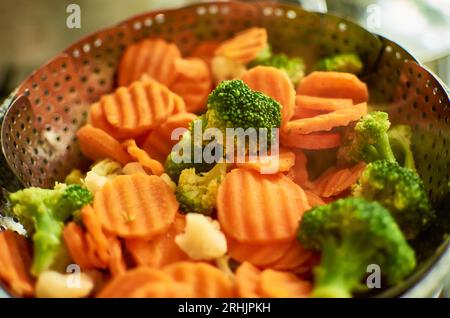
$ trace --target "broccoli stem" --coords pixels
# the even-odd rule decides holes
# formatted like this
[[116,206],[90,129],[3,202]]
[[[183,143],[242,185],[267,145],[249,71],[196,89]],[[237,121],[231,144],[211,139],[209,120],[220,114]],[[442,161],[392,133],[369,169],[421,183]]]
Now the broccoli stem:
[[[315,276],[315,287],[311,296],[319,298],[352,298],[352,291],[362,289],[361,280],[364,276],[366,263],[360,251],[364,251],[364,246],[360,246],[360,238],[352,236],[339,243],[333,238],[327,239],[322,246],[321,262],[320,266],[316,267],[314,271]],[[357,273],[362,273],[358,277]]]
[[380,139],[379,143],[377,145],[377,149],[382,158],[379,159],[385,160],[391,162],[397,162],[393,152],[389,141],[389,137],[387,134],[383,134],[383,135]]

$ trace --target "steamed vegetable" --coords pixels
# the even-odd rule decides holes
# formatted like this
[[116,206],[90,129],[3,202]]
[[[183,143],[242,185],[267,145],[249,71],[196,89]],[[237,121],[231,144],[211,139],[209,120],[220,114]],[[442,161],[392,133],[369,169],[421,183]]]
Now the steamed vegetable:
[[341,53],[343,54],[338,54],[323,58],[317,63],[316,68],[317,70],[326,71],[331,71],[352,73],[358,75],[362,72],[364,66],[359,56],[353,53]]
[[298,233],[298,238],[305,248],[321,251],[321,261],[319,266],[314,269],[315,284],[312,297],[350,297],[355,292],[364,291],[368,288],[361,282],[367,273],[368,264],[377,264],[381,269],[381,273],[390,286],[399,282],[412,272],[416,264],[415,255],[389,211],[377,202],[371,202],[358,198],[348,198],[338,200],[330,204],[313,208],[303,216]]
[[412,134],[411,127],[407,125],[397,125],[389,129],[388,134],[390,144],[394,154],[396,158],[400,165],[410,169],[415,170],[415,162],[412,150],[411,149],[411,138]]

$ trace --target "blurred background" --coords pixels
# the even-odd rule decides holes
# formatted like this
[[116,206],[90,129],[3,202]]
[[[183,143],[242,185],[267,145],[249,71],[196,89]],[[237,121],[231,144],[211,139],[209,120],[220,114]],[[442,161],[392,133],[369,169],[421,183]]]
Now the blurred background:
[[[201,1],[187,0],[24,0],[0,0],[0,97],[6,95],[32,71],[82,36],[118,22],[132,15],[155,9],[176,7]],[[402,45],[420,61],[428,66],[446,83],[450,86],[450,0],[292,0],[286,1],[300,5],[309,10],[332,13],[352,20],[364,26],[371,31],[385,36]],[[81,28],[70,29],[66,25],[66,20],[69,15],[66,11],[68,4],[78,4],[81,10]]]

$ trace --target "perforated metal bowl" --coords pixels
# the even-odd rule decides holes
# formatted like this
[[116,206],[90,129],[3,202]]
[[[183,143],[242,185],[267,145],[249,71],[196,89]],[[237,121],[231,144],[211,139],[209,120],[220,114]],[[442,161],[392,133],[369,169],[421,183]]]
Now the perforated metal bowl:
[[[85,164],[76,142],[75,133],[86,120],[89,105],[103,94],[111,92],[115,85],[116,68],[122,52],[128,45],[147,37],[162,37],[177,44],[185,56],[199,43],[208,40],[220,41],[229,38],[236,32],[251,26],[262,26],[268,30],[270,42],[274,50],[304,57],[308,65],[312,65],[318,58],[334,53],[354,51],[364,60],[365,69],[362,78],[369,86],[372,106],[388,111],[393,124],[410,124],[413,129],[413,147],[418,170],[433,203],[443,218],[450,215],[448,199],[450,191],[450,101],[444,85],[408,53],[396,44],[384,38],[371,33],[344,19],[329,15],[306,12],[295,6],[270,3],[211,2],[173,10],[146,13],[123,22],[118,25],[95,33],[75,43],[27,78],[1,107],[1,143],[4,157],[0,158],[0,184],[10,190],[17,189],[20,185],[49,187],[57,180],[62,180],[71,169]],[[442,235],[445,230],[443,221],[417,242],[417,248],[422,250],[419,267],[415,274],[403,283],[391,289],[376,293],[375,296],[430,296],[440,288],[450,270],[450,250]]]

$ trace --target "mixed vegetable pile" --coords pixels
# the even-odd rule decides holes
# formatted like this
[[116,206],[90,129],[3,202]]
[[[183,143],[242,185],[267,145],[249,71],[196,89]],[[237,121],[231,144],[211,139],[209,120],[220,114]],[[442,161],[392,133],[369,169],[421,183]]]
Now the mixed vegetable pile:
[[[416,267],[415,253],[409,243],[434,222],[435,215],[416,169],[411,147],[411,128],[403,125],[391,126],[388,114],[368,107],[368,86],[357,77],[365,67],[357,54],[347,53],[324,57],[307,72],[302,58],[273,52],[265,29],[252,27],[221,43],[203,42],[187,57],[183,57],[176,45],[159,38],[145,39],[128,47],[121,58],[117,75],[118,88],[91,105],[88,123],[79,129],[77,136],[82,153],[93,162],[88,171],[73,170],[63,183],[57,183],[53,189],[29,188],[5,195],[4,214],[18,219],[26,231],[26,236],[7,230],[0,232],[0,277],[17,296],[56,297],[352,297],[369,291],[366,281],[369,266],[376,265],[380,268],[383,289],[407,279]],[[266,138],[259,139],[254,149],[233,139],[230,143],[218,138],[197,136],[196,131],[207,132],[209,127],[226,137],[232,129],[255,129],[266,132]],[[81,283],[76,288],[65,283],[74,269],[79,267]],[[243,150],[240,157],[229,150],[236,146]],[[209,152],[215,160],[195,155]],[[275,161],[276,169],[268,173],[266,168]]]

